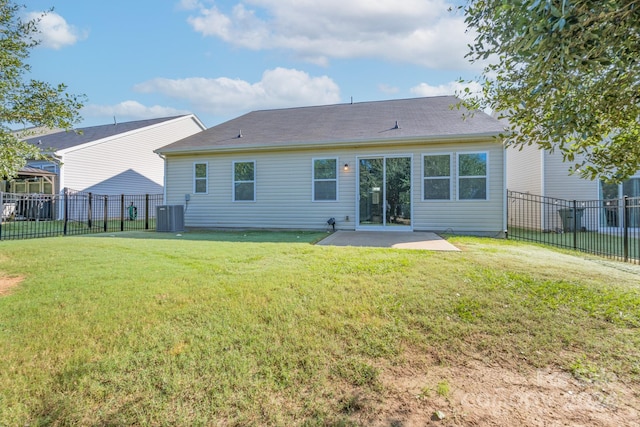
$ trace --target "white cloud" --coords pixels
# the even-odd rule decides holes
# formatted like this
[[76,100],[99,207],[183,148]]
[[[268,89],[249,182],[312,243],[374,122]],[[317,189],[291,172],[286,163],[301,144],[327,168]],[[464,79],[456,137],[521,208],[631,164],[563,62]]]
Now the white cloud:
[[254,50],[281,49],[290,51],[301,58],[319,64],[326,64],[329,58],[352,58],[356,57],[379,58],[396,62],[414,63],[431,68],[470,68],[471,64],[464,57],[473,38],[472,34],[466,32],[463,15],[448,11],[450,4],[443,0],[334,0],[312,1],[286,0],[246,0],[225,12],[214,5],[210,7],[192,0],[183,0],[182,4],[198,10],[187,19],[194,30],[206,36],[216,37],[236,46]]
[[476,82],[467,82],[463,83],[456,81],[436,86],[433,86],[426,83],[421,83],[418,85],[411,88],[410,92],[416,95],[428,97],[431,96],[456,95],[463,98],[465,94],[465,88],[469,90],[470,94],[475,95],[479,95],[481,92],[481,85]]
[[385,94],[392,95],[397,93],[401,90],[397,87],[391,86],[387,84],[379,84],[378,86],[378,90],[383,93]]
[[199,8],[201,3],[197,0],[182,0],[178,3],[177,7],[180,9],[187,10],[194,10]]
[[136,101],[128,100],[115,105],[101,105],[91,104],[84,107],[81,112],[82,116],[97,117],[115,117],[119,122],[134,120],[167,117],[186,114],[189,114],[190,112],[169,107],[165,107],[157,105],[149,107],[142,104]]
[[57,50],[65,46],[72,45],[79,41],[88,38],[88,32],[79,30],[75,27],[71,25],[60,15],[54,12],[31,12],[27,14],[26,19],[30,21],[33,20],[38,21],[37,25],[40,32],[39,37],[41,42],[40,46],[50,48]]
[[181,79],[156,78],[136,85],[133,90],[143,93],[160,93],[174,99],[179,99],[189,102],[195,110],[217,115],[222,115],[226,116],[249,110],[338,103],[340,99],[340,92],[336,83],[327,76],[312,77],[305,72],[292,69],[278,68],[264,72],[260,81],[253,84],[243,80],[224,77],[214,78],[201,78],[197,77]]

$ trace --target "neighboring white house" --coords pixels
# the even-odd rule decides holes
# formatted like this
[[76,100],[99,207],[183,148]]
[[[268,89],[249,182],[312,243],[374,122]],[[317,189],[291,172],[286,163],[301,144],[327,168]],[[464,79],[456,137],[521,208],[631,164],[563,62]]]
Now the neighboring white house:
[[454,97],[434,97],[257,111],[252,112],[156,150],[165,158],[165,198],[167,205],[185,205],[185,226],[195,228],[324,229],[333,218],[337,230],[406,230],[462,233],[500,236],[505,229],[505,161],[503,144],[498,136],[504,129],[500,122],[480,111],[464,120],[462,111],[451,107],[459,101]]
[[[51,153],[57,161],[28,161],[28,167],[19,173],[19,178],[5,184],[4,191],[16,193],[35,193],[56,194],[67,188],[77,191],[88,192],[105,195],[118,194],[157,194],[163,192],[164,172],[164,162],[153,150],[202,131],[206,128],[195,115],[190,114],[180,116],[127,122],[82,128],[71,131],[62,131],[30,137],[27,141],[40,147],[45,152]],[[34,168],[57,174],[55,179],[36,179],[37,175],[32,173]]]
[[[640,197],[640,172],[629,179],[620,184],[610,184],[597,180],[590,180],[582,178],[577,174],[569,174],[569,165],[563,162],[562,153],[541,150],[534,146],[527,146],[520,149],[508,147],[506,151],[507,167],[507,190],[552,198],[566,200],[570,202],[577,201],[576,208],[585,207],[583,226],[590,230],[621,226],[621,219],[624,214],[621,202],[615,200],[627,196],[634,198]],[[561,219],[553,209],[541,210],[535,221],[541,229],[555,230],[561,227]],[[630,215],[631,225],[640,228],[640,218],[634,209]]]

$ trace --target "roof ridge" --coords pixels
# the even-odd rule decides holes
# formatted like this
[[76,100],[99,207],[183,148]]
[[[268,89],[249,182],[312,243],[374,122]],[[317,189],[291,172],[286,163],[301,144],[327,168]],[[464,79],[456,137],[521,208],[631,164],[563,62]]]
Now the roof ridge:
[[413,101],[428,99],[445,98],[451,98],[460,99],[454,95],[438,95],[436,96],[428,96],[404,98],[393,99],[377,100],[338,103],[330,104],[323,104],[291,107],[269,108],[260,109],[251,111],[247,114],[267,111],[271,112],[274,111],[297,110],[319,108],[334,107],[354,105],[361,105],[379,103],[389,103]]

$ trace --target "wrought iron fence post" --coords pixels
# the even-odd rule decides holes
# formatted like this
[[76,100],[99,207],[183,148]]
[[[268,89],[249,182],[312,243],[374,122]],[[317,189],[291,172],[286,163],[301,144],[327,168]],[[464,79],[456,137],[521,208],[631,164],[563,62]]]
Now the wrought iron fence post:
[[103,225],[104,232],[107,232],[108,230],[108,196],[105,195],[104,198],[104,227]]
[[[4,215],[4,205],[3,192],[0,191],[0,207],[2,210],[2,215]],[[0,216],[0,242],[2,239],[2,229],[3,219],[1,215]]]
[[577,214],[577,204],[576,200],[572,200],[573,220],[573,249],[576,250],[577,248],[577,219],[578,215]]
[[148,230],[149,228],[149,194],[145,194],[145,230]]
[[125,210],[124,206],[125,200],[124,194],[123,195],[122,193],[120,202],[121,204],[120,226],[120,231],[124,231],[124,218]]
[[92,227],[92,194],[90,191],[88,194],[88,228],[91,229]]
[[66,187],[64,190],[64,220],[63,231],[63,235],[67,236],[68,226],[68,218],[69,214],[68,209],[68,190]]
[[624,197],[624,217],[623,221],[624,227],[624,235],[623,239],[624,251],[624,259],[627,263],[629,256],[629,218],[630,214],[629,203],[629,198],[626,194]]

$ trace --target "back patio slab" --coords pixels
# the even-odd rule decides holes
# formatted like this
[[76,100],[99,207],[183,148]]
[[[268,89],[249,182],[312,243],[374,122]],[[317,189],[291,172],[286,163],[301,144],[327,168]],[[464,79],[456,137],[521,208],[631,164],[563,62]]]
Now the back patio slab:
[[337,246],[379,247],[402,249],[430,250],[441,251],[459,251],[459,249],[435,233],[429,232],[385,232],[363,231],[336,231],[324,239],[317,243],[316,245]]

